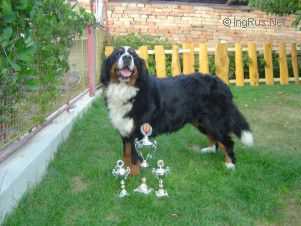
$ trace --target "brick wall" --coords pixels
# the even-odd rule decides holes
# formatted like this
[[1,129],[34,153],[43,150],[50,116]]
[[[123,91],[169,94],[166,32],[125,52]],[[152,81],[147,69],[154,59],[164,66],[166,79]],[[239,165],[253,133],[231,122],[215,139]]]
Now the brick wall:
[[214,44],[218,41],[234,42],[241,41],[241,42],[254,41],[258,43],[269,41],[276,43],[280,41],[291,42],[301,42],[301,32],[294,28],[291,24],[293,20],[292,16],[281,17],[271,16],[259,11],[252,10],[247,7],[231,7],[219,5],[192,3],[159,2],[155,3],[150,3],[128,2],[122,1],[118,2],[110,1],[108,8],[108,20],[109,30],[112,35],[122,35],[130,33],[138,33],[159,36],[164,36],[173,42],[179,43],[184,41],[199,42],[207,41],[210,44]]

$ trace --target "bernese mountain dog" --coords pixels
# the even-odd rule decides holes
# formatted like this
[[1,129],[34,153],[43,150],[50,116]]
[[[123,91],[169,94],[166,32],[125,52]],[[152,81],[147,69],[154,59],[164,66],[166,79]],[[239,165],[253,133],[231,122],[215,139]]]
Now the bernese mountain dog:
[[114,50],[111,55],[104,60],[101,73],[101,80],[104,90],[104,98],[113,127],[117,129],[121,137],[123,144],[123,157],[126,165],[130,166],[132,175],[139,175],[139,164],[141,160],[135,149],[134,140],[142,138],[140,127],[143,123],[149,123],[153,129],[152,137],[164,133],[171,133],[183,127],[185,124],[190,123],[209,138],[210,144],[207,148],[200,149],[202,153],[215,152],[218,146],[223,151],[225,158],[225,164],[227,168],[234,169],[236,160],[234,152],[234,143],[230,135],[234,134],[240,138],[242,143],[249,146],[253,145],[253,136],[251,132],[249,124],[233,102],[232,94],[228,86],[216,76],[197,73],[159,79],[154,76],[150,76],[146,67],[145,61],[139,57],[133,48],[127,47],[122,47]]

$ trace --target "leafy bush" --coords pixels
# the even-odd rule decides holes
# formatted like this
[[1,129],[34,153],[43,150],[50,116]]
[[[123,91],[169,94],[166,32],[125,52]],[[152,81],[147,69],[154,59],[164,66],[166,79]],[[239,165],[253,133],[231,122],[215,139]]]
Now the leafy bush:
[[144,45],[148,46],[150,48],[154,48],[155,45],[162,45],[166,48],[170,48],[171,46],[171,44],[166,38],[157,36],[144,35],[133,33],[130,34],[122,36],[116,36],[112,38],[111,42],[108,43],[112,44],[115,47],[125,46],[129,46],[134,48],[136,49],[141,46]]
[[24,0],[20,1],[2,0],[0,4],[0,25],[1,29],[0,36],[0,100],[9,99],[10,104],[0,104],[0,117],[4,115],[4,112],[26,92],[36,91],[39,95],[39,100],[43,104],[51,103],[56,94],[56,85],[59,79],[68,69],[68,56],[72,41],[75,36],[81,34],[85,26],[94,21],[93,16],[82,9],[75,10],[64,0]]
[[228,0],[227,3],[229,5],[247,5],[249,0]]
[[249,0],[249,3],[250,5],[267,12],[275,14],[284,15],[295,13],[296,13],[299,8],[300,10],[300,5],[299,0]]
[[293,24],[296,26],[300,25],[301,19],[301,4],[300,0],[249,0],[249,5],[272,14],[283,15],[294,14],[296,15],[296,19]]

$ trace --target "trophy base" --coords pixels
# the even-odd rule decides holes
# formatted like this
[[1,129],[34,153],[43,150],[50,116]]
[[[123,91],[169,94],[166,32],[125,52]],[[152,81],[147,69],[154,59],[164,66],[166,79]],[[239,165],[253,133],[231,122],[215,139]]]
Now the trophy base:
[[141,185],[135,189],[134,188],[134,192],[141,193],[147,195],[153,191],[153,189],[151,188],[146,187],[148,186],[141,186]]
[[150,189],[146,183],[146,178],[144,177],[142,178],[142,182],[135,190],[134,188],[134,192],[136,192],[141,193],[146,195],[152,192],[153,190],[151,187]]
[[155,191],[156,196],[159,198],[164,197],[168,197],[168,195],[167,191],[163,189],[158,189],[160,190]]
[[129,196],[129,193],[125,190],[121,190],[118,196],[120,197],[118,198],[123,198],[124,197]]
[[149,167],[149,165],[147,161],[145,160],[144,159],[140,165],[140,167],[145,168]]

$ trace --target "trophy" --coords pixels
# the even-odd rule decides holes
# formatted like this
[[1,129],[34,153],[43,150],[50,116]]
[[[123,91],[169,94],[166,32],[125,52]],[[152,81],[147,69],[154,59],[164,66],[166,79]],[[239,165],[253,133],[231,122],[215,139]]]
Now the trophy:
[[[152,133],[152,128],[150,124],[146,123],[144,123],[140,128],[140,130],[143,136],[144,136],[141,140],[135,139],[135,148],[138,153],[142,159],[142,163],[140,165],[141,167],[146,168],[149,166],[148,159],[149,161],[152,157],[152,152],[155,152],[157,149],[157,143],[155,140],[153,141],[150,140],[149,137]],[[147,150],[147,153],[146,154],[142,152],[146,152]]]
[[[148,162],[152,157],[152,153],[156,151],[157,149],[157,145],[156,141],[152,141],[149,139],[149,135],[150,137],[152,133],[152,128],[150,124],[146,123],[144,123],[140,128],[141,134],[142,132],[143,137],[141,140],[135,139],[135,148],[137,152],[142,159],[142,163],[139,165],[143,168],[145,168],[149,167],[149,162]],[[146,182],[146,177],[142,177],[141,182],[141,184],[133,191],[145,194],[149,194],[153,189],[148,187],[147,183]]]
[[125,167],[124,162],[122,160],[118,160],[116,163],[116,164],[112,171],[113,176],[114,176],[120,179],[121,190],[119,194],[119,197],[122,198],[129,195],[125,188],[125,181],[127,178],[130,172],[130,168],[129,167]]
[[163,178],[168,174],[170,170],[169,167],[165,167],[164,161],[162,160],[158,160],[157,164],[157,168],[153,168],[152,173],[156,176],[159,181],[159,187],[157,191],[155,191],[155,193],[158,198],[163,197],[167,197],[168,195],[167,191],[164,188],[163,182]]

